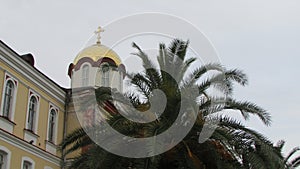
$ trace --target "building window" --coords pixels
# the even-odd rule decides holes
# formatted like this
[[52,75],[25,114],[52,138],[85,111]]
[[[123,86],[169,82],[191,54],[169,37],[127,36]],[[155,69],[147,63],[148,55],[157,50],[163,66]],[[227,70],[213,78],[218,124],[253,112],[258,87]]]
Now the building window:
[[53,143],[55,142],[56,126],[56,121],[57,111],[55,109],[51,109],[50,111],[49,118],[48,134],[48,141],[49,141]]
[[6,83],[5,91],[4,96],[4,101],[3,105],[4,103],[3,110],[3,116],[8,118],[9,119],[10,119],[12,111],[12,106],[14,94],[14,90],[15,88],[14,83],[10,80],[9,79]]
[[102,86],[107,87],[109,87],[110,82],[108,81],[110,80],[109,73],[109,66],[107,65],[103,65],[102,70]]
[[89,80],[89,66],[88,65],[84,65],[82,68],[82,86],[85,87],[83,86],[88,86],[89,82],[88,84]]
[[22,157],[21,169],[34,169],[35,167],[35,163],[31,158],[27,157]]
[[37,99],[35,96],[31,96],[29,102],[28,116],[27,119],[27,129],[31,131],[34,131],[35,129],[35,124],[36,118],[37,108],[38,104]]
[[0,150],[0,169],[5,169],[6,168],[6,164],[7,160],[6,161],[7,155],[7,153],[3,151]]
[[23,169],[32,169],[32,163],[31,163],[28,161],[24,161],[23,164]]
[[0,145],[0,169],[10,169],[10,160],[11,152],[5,147]]

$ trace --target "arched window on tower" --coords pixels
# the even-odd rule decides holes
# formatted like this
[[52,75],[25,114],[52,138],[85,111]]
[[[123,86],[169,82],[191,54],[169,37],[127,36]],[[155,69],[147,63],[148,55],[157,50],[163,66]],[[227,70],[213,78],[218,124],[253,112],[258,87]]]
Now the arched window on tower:
[[120,70],[119,75],[119,91],[122,92],[123,88],[123,74]]
[[109,72],[110,74],[109,70],[109,66],[108,64],[104,64],[102,67],[102,80],[101,80],[102,82],[102,86],[107,87],[109,87],[110,83],[110,77],[108,76],[110,76]]
[[89,66],[88,65],[84,65],[82,68],[82,84],[83,88],[84,86],[88,86],[89,82]]
[[13,82],[10,80],[9,79],[6,83],[5,91],[4,95],[3,116],[7,118],[10,118],[12,111],[13,100],[14,95],[14,91],[15,87]]

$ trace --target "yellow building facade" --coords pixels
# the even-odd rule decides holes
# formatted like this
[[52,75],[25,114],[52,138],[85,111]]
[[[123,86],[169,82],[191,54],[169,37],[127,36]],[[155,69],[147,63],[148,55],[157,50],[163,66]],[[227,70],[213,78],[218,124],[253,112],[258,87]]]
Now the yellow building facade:
[[[7,45],[0,40],[0,169],[61,169],[61,163],[70,161],[75,156],[79,154],[81,150],[64,157],[58,148],[59,144],[67,134],[80,127],[74,104],[72,98],[72,89],[67,89],[63,88],[34,67],[34,57],[30,54],[20,55]],[[74,62],[69,65],[68,75],[72,78],[72,82],[71,87],[78,89],[105,87],[110,87],[122,91],[125,68],[119,57],[114,51],[100,43],[100,35],[101,29],[98,30],[97,43],[84,49],[75,57]],[[83,123],[89,125],[95,116],[91,119],[91,114],[85,113]],[[94,108],[85,110],[95,115]],[[108,106],[105,111],[110,111]]]
[[60,169],[61,155],[57,148],[64,136],[66,115],[65,113],[66,107],[65,108],[66,88],[65,90],[34,67],[34,60],[33,56],[29,54],[20,56],[4,43],[0,41],[0,118],[0,169]]

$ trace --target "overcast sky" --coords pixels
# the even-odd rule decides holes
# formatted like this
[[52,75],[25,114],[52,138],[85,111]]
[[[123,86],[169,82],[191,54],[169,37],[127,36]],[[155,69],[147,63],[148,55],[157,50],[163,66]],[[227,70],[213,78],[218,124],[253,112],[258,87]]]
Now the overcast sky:
[[243,88],[237,87],[235,93],[237,98],[254,102],[271,112],[273,122],[271,127],[265,127],[257,118],[253,118],[247,125],[260,131],[276,142],[281,139],[287,140],[285,151],[300,145],[300,137],[299,133],[300,127],[300,94],[299,66],[300,46],[300,2],[296,0],[228,0],[224,1],[220,0],[201,1],[197,0],[180,1],[176,0],[158,0],[144,1],[136,0],[110,1],[62,0],[41,1],[37,0],[0,0],[0,39],[20,54],[31,53],[36,57],[36,67],[62,86],[69,87],[70,81],[66,74],[68,66],[93,34],[94,30],[100,25],[106,25],[113,21],[125,16],[143,12],[161,12],[174,15],[185,19],[193,24],[209,38],[217,50],[222,64],[228,68],[240,68],[249,76],[249,85]]

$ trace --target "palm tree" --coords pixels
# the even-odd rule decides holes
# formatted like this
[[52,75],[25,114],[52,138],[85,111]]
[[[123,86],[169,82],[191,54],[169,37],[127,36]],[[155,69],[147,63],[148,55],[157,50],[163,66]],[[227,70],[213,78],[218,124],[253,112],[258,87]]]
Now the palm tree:
[[[298,147],[293,148],[290,152],[289,151],[286,157],[284,157],[284,161],[285,167],[287,169],[294,169],[300,166],[300,155],[296,156],[296,153],[300,152],[300,148]],[[285,144],[285,141],[284,140],[280,140],[274,147],[278,150],[278,152],[282,154],[282,151]],[[293,159],[290,158],[294,157],[293,158]]]
[[[243,86],[248,82],[245,74],[238,69],[226,70],[221,64],[207,64],[191,70],[191,66],[197,58],[187,58],[186,54],[189,43],[181,40],[175,39],[167,49],[164,44],[160,44],[157,64],[133,42],[133,47],[139,51],[135,55],[142,59],[145,71],[141,73],[128,73],[127,77],[135,88],[135,92],[121,94],[116,91],[101,87],[95,90],[97,102],[100,107],[109,105],[115,113],[108,116],[108,121],[113,128],[126,135],[139,138],[155,136],[162,133],[172,125],[176,120],[182,101],[186,104],[184,117],[195,117],[196,120],[187,136],[177,145],[165,153],[147,158],[127,158],[112,154],[99,147],[85,133],[90,130],[94,131],[97,126],[77,129],[66,137],[60,145],[65,155],[82,148],[88,146],[87,150],[71,161],[71,168],[150,168],[189,168],[193,169],[228,168],[243,168],[247,169],[258,168],[263,169],[284,168],[284,161],[282,156],[268,139],[261,134],[244,126],[241,122],[226,113],[231,112],[239,112],[247,120],[252,115],[258,116],[265,125],[270,125],[271,121],[270,115],[263,109],[253,103],[245,101],[237,101],[232,98],[233,84],[237,83]],[[165,110],[157,120],[143,124],[131,121],[121,115],[121,111],[141,119],[147,118],[143,113],[137,114],[132,112],[131,104],[136,110],[147,111],[152,104],[151,100],[156,89],[163,91],[167,99]],[[147,151],[154,152],[160,148],[155,144],[147,145]],[[124,106],[120,109],[116,109],[116,105],[112,105],[112,100],[128,106]],[[181,126],[190,122],[182,116],[183,120]],[[218,90],[217,94],[210,92]],[[119,96],[112,99],[112,95]]]

